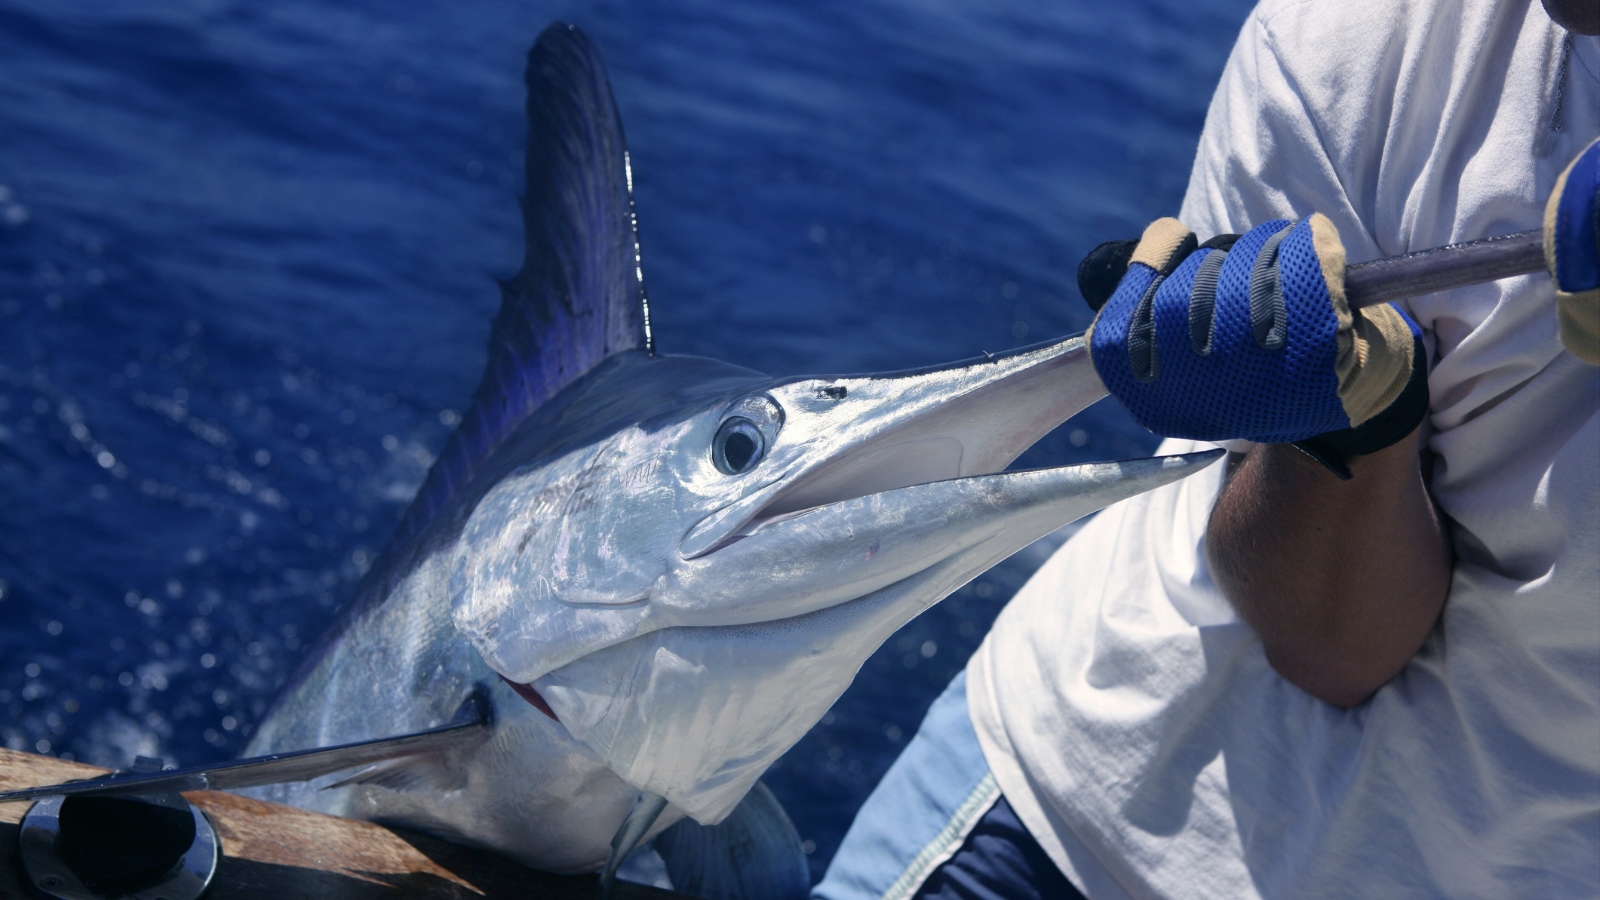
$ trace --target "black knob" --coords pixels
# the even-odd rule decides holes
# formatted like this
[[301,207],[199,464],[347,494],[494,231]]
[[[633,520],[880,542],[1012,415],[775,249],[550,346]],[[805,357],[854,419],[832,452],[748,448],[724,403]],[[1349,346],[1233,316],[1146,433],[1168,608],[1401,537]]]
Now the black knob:
[[1127,269],[1132,255],[1139,241],[1135,240],[1115,240],[1102,243],[1088,253],[1081,262],[1077,271],[1077,280],[1080,292],[1093,311],[1098,312],[1110,298]]
[[192,811],[179,794],[170,794],[148,797],[83,795],[65,797],[60,810],[56,853],[90,890],[109,895],[130,893],[156,884],[177,865],[196,840],[196,828]]

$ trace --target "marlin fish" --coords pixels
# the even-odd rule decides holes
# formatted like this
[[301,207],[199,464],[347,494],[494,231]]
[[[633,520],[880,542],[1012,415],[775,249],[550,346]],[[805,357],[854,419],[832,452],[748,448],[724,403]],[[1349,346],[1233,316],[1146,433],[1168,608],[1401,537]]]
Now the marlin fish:
[[473,743],[377,765],[340,779],[273,786],[265,796],[299,806],[418,828],[499,851],[531,867],[558,872],[592,872],[613,857],[613,836],[626,849],[685,818],[716,826],[750,798],[771,805],[758,777],[824,715],[874,649],[904,623],[1026,544],[1100,507],[1174,481],[1215,460],[1216,453],[1012,472],[1002,471],[1028,446],[1106,393],[1078,336],[972,361],[888,374],[777,379],[711,359],[657,354],[651,336],[624,136],[598,50],[579,29],[555,23],[541,35],[528,57],[526,255],[494,322],[487,368],[472,402],[388,545],[336,623],[261,720],[247,753],[272,754],[434,729],[476,692],[493,719]]

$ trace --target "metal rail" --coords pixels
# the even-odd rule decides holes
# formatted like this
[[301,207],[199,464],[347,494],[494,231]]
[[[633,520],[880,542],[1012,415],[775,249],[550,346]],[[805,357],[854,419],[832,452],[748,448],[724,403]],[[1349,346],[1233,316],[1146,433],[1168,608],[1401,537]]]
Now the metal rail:
[[230,790],[280,783],[305,781],[324,775],[403,757],[443,752],[484,738],[490,725],[487,701],[475,694],[461,705],[451,721],[441,726],[401,736],[358,742],[332,747],[276,754],[203,766],[148,772],[119,772],[99,778],[0,793],[0,802],[31,800],[49,796],[84,795],[128,795],[197,790]]
[[1357,309],[1382,303],[1546,270],[1542,231],[1531,230],[1425,250],[1347,267],[1345,277],[1346,295],[1351,307]]

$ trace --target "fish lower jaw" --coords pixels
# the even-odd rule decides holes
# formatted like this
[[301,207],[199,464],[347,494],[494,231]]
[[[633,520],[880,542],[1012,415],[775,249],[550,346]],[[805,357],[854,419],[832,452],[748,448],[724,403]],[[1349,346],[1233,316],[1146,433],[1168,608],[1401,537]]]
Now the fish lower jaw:
[[531,684],[515,682],[503,675],[499,675],[500,679],[514,692],[529,704],[554,721],[559,723],[559,718],[549,705]]
[[781,522],[798,517],[828,504],[819,504],[772,515],[757,515],[706,551],[701,555],[711,555],[757,533],[763,529]]

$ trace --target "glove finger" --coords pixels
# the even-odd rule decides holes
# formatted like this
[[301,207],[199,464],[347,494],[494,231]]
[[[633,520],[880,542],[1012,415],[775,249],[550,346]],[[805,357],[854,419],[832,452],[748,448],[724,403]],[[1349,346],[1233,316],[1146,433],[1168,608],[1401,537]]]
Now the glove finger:
[[1546,207],[1544,229],[1546,262],[1556,285],[1561,342],[1575,355],[1591,364],[1600,365],[1600,140],[1596,140],[1580,153],[1559,177]]
[[1392,303],[1365,309],[1354,315],[1350,327],[1340,329],[1338,335],[1338,396],[1352,427],[1358,427],[1385,410],[1400,396],[1419,361],[1416,356],[1421,331],[1412,320]]
[[1160,365],[1159,352],[1156,342],[1156,331],[1154,317],[1156,292],[1165,282],[1158,278],[1143,293],[1129,323],[1127,342],[1128,365],[1135,379],[1146,384],[1153,382],[1159,374]]
[[[1097,365],[1124,365],[1136,380],[1143,383],[1152,383],[1159,371],[1159,351],[1157,347],[1153,312],[1154,293],[1164,280],[1198,244],[1194,233],[1175,218],[1165,217],[1150,224],[1131,254],[1126,271],[1112,294],[1099,311],[1086,336]],[[1125,349],[1117,355],[1110,348],[1120,342]],[[1114,363],[1110,359],[1114,354],[1122,358]]]
[[1191,347],[1198,356],[1205,357],[1211,353],[1214,345],[1216,295],[1222,267],[1227,257],[1227,253],[1242,236],[1238,234],[1228,233],[1214,236],[1201,244],[1199,251],[1213,251],[1206,254],[1195,275],[1191,290],[1188,310],[1189,320],[1189,332]]
[[1293,229],[1285,227],[1268,238],[1253,263],[1249,285],[1249,304],[1252,335],[1257,345],[1266,350],[1279,350],[1286,340],[1288,319],[1278,265],[1278,253],[1280,245]]
[[[1161,373],[1163,353],[1181,350],[1184,334],[1188,335],[1192,347],[1197,335],[1208,353],[1215,291],[1215,272],[1219,269],[1225,255],[1216,250],[1198,250],[1185,256],[1170,275],[1148,289],[1134,317],[1134,327],[1139,328],[1147,318],[1151,324],[1150,350],[1145,351],[1133,342],[1136,333],[1130,333],[1130,355],[1136,376],[1144,365],[1150,377],[1140,379],[1149,383]],[[1207,353],[1196,350],[1202,358]],[[1134,355],[1135,349],[1144,355]]]
[[1600,289],[1600,140],[1596,140],[1575,158],[1559,177],[1546,207],[1544,231],[1546,261],[1559,290],[1569,293]]
[[1296,227],[1308,232],[1331,307],[1337,321],[1337,355],[1335,365],[1340,403],[1353,429],[1360,426],[1392,405],[1405,389],[1416,363],[1421,330],[1413,320],[1392,303],[1355,311],[1350,310],[1344,284],[1346,254],[1336,227],[1322,214],[1315,214]]
[[1117,374],[1130,375],[1129,339],[1135,314],[1152,285],[1160,281],[1160,276],[1147,266],[1130,266],[1115,290],[1099,311],[1084,336],[1085,342],[1090,348],[1094,363],[1103,380],[1110,384]]
[[1207,256],[1223,256],[1217,278],[1211,324],[1211,352],[1236,353],[1247,343],[1254,343],[1250,289],[1255,260],[1266,242],[1291,224],[1284,220],[1273,220],[1256,227],[1237,240],[1225,254],[1213,253]]
[[1140,241],[1134,240],[1115,240],[1104,242],[1093,249],[1081,261],[1077,271],[1077,282],[1082,296],[1093,311],[1098,313],[1112,295],[1121,279],[1126,273],[1134,251]]
[[1558,298],[1558,332],[1561,343],[1575,356],[1589,364],[1600,366],[1600,289],[1571,294]]
[[1202,250],[1204,256],[1196,271],[1190,291],[1187,314],[1191,347],[1197,355],[1204,357],[1209,355],[1213,349],[1215,334],[1215,306],[1220,273],[1228,255],[1225,249]]
[[1130,260],[1130,264],[1141,263],[1149,266],[1163,277],[1171,274],[1178,264],[1198,247],[1198,241],[1194,233],[1175,218],[1166,217],[1152,222],[1146,229]]

